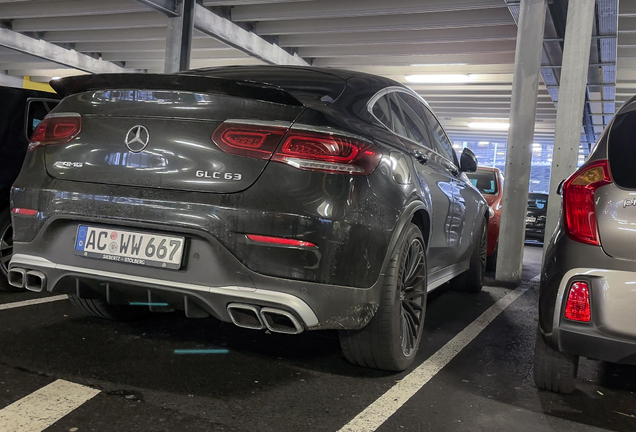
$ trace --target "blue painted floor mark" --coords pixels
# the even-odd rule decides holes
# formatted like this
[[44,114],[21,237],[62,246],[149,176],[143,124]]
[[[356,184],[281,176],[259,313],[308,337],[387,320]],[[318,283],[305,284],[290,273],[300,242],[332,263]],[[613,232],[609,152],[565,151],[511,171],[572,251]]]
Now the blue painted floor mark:
[[176,354],[226,354],[230,351],[227,349],[175,349],[174,352]]
[[142,302],[130,302],[129,305],[134,306],[149,306],[166,307],[170,305],[167,303],[162,303]]

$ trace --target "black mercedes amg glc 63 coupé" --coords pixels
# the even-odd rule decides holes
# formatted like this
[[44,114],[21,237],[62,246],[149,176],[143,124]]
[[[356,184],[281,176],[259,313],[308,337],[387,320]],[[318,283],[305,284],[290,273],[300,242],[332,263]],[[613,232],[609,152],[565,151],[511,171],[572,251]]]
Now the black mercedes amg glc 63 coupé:
[[466,148],[459,160],[443,128],[426,103],[412,90],[390,79],[354,72],[316,68],[261,66],[195,70],[171,75],[123,74],[71,77],[52,82],[53,88],[65,98],[34,131],[23,170],[12,188],[14,251],[9,273],[10,284],[30,290],[68,293],[72,302],[94,315],[112,319],[128,318],[139,302],[156,311],[182,309],[188,317],[212,316],[241,327],[293,334],[307,330],[338,329],[345,357],[354,364],[388,370],[403,370],[411,364],[421,341],[427,293],[449,281],[461,290],[480,291],[485,261],[488,206],[464,173],[476,169],[476,157]]

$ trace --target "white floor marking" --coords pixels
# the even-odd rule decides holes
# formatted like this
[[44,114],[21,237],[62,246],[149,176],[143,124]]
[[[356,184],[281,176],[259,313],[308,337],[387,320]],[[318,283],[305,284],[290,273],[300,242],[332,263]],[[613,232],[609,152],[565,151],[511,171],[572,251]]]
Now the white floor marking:
[[528,288],[522,288],[510,292],[498,301],[445,345],[363,411],[350,422],[341,428],[339,432],[373,432],[379,427],[414,395],[475,338],[502,312],[515,300],[525,292]]
[[41,432],[101,392],[89,387],[62,380],[58,380],[0,410],[0,431],[23,432]]
[[61,295],[54,296],[41,298],[30,300],[15,302],[4,304],[0,304],[0,310],[10,309],[39,304],[57,301],[64,300],[69,297],[65,294]]
[[530,282],[536,282],[540,281],[541,275],[542,274],[539,274],[537,275],[531,279],[530,278]]

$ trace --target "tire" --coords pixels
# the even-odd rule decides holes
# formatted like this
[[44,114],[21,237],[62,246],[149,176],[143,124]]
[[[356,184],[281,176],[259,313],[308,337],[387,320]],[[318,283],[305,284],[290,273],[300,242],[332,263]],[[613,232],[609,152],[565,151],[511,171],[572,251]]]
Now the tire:
[[128,321],[136,318],[144,314],[145,310],[142,311],[132,306],[114,305],[107,303],[105,299],[101,298],[95,299],[86,299],[78,297],[75,295],[69,295],[69,300],[78,308],[96,317],[116,321]]
[[573,392],[576,386],[576,378],[578,370],[579,357],[577,356],[566,354],[554,350],[546,344],[540,332],[541,331],[537,331],[534,359],[534,369],[533,374],[535,383],[538,388],[556,393],[569,394]]
[[344,330],[339,332],[340,343],[345,357],[349,362],[360,366],[390,371],[403,371],[413,363],[421,340],[425,315],[427,290],[426,247],[420,230],[415,224],[409,224],[387,268],[381,294],[381,303],[374,317],[362,330]]
[[470,260],[470,265],[468,270],[451,280],[451,285],[454,290],[476,293],[481,292],[483,284],[484,274],[486,269],[487,253],[487,219],[484,218],[481,224],[481,230],[478,238],[474,245]]
[[8,283],[7,274],[8,276],[8,268],[13,252],[13,240],[12,236],[13,232],[9,209],[5,207],[0,213],[0,291],[20,291],[20,289],[12,286]]
[[498,252],[498,245],[497,245],[492,255],[488,257],[487,256],[486,266],[486,270],[489,271],[495,271],[496,269],[497,258]]

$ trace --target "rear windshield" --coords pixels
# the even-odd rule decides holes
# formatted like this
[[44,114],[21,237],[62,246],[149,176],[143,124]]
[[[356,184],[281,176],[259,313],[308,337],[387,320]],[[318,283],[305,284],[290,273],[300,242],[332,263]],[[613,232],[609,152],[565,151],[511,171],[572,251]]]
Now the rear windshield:
[[334,75],[318,71],[305,70],[305,69],[269,67],[255,68],[229,67],[227,68],[212,68],[183,72],[189,75],[199,75],[267,84],[279,87],[291,94],[302,102],[319,102],[327,104],[334,102],[343,91],[347,81]]
[[547,205],[547,195],[539,194],[541,195],[534,194],[530,194],[528,198],[528,208],[536,209],[540,209],[538,210],[544,209]]
[[617,115],[612,125],[609,136],[608,149],[609,162],[612,175],[614,181],[618,186],[631,189],[636,189],[636,177],[634,168],[636,167],[636,111],[631,110]]
[[493,171],[486,171],[478,170],[472,173],[466,173],[473,185],[483,194],[493,195],[497,194],[498,190],[496,178],[496,173]]

